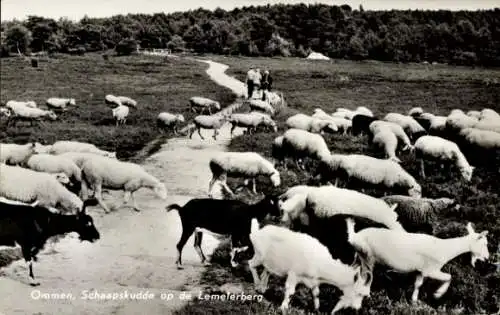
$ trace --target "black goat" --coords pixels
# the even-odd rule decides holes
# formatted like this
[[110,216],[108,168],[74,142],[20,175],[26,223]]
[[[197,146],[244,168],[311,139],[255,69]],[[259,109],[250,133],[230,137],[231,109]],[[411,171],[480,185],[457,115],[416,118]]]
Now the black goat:
[[43,247],[48,239],[53,236],[73,232],[78,233],[81,241],[86,241],[93,242],[99,239],[100,235],[93,223],[92,217],[85,213],[85,208],[93,201],[85,201],[81,212],[73,215],[67,215],[54,213],[43,207],[38,206],[13,204],[0,202],[0,245],[14,247],[16,243],[20,245],[23,256],[29,267],[29,273],[30,283],[33,287],[40,284],[34,278],[32,262],[37,260],[36,256]]
[[254,204],[249,204],[236,200],[222,200],[206,198],[192,199],[182,207],[177,204],[172,204],[166,207],[166,211],[178,210],[182,225],[182,235],[176,246],[178,251],[178,255],[176,263],[178,269],[182,269],[182,259],[181,261],[182,250],[191,235],[196,231],[194,245],[196,251],[200,257],[202,263],[206,263],[206,258],[201,249],[202,233],[199,229],[204,229],[215,234],[226,235],[230,235],[232,243],[231,259],[231,263],[235,266],[232,258],[236,247],[248,246],[250,243],[249,236],[251,228],[251,219],[256,218],[260,223],[267,215],[276,216],[280,215],[277,205],[277,199],[273,196],[267,196],[260,201]]
[[364,115],[360,114],[356,114],[352,119],[352,124],[351,131],[354,136],[356,136],[362,134],[370,134],[369,127],[370,124],[374,121],[378,120],[378,118]]

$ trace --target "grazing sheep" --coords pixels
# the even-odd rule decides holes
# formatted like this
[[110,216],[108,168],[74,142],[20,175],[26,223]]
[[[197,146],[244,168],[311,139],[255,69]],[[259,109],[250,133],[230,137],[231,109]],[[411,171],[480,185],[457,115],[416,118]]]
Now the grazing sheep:
[[50,173],[65,173],[72,182],[81,183],[81,170],[72,160],[61,155],[39,154],[32,155],[27,161],[25,165],[29,168],[35,171]]
[[371,123],[378,120],[378,118],[370,116],[368,116],[360,114],[356,114],[352,119],[352,133],[355,137],[361,134],[369,134],[369,127]]
[[313,118],[304,114],[297,114],[290,117],[286,120],[286,124],[288,128],[295,129],[300,129],[314,133],[333,132],[339,131],[337,125],[333,121],[325,120],[321,119]]
[[283,93],[269,92],[271,91],[264,90],[263,92],[265,96],[264,99],[265,100],[272,106],[275,108],[279,106],[284,106],[286,103],[284,98]]
[[157,126],[162,133],[168,128],[172,130],[176,136],[178,133],[177,128],[178,124],[186,122],[185,121],[184,116],[181,114],[173,114],[165,112],[163,112],[158,115],[157,120]]
[[356,108],[355,113],[360,114],[367,116],[372,117],[374,116],[372,112],[367,108],[363,106],[361,106]]
[[500,115],[494,111],[490,109],[484,109],[481,113],[481,115],[478,123],[473,127],[479,129],[492,131],[500,133]]
[[[315,216],[325,218],[340,214],[363,217],[384,225],[391,229],[400,230],[404,229],[397,220],[397,215],[394,211],[396,205],[390,206],[382,200],[359,192],[354,190],[346,189],[328,185],[329,186],[314,187],[308,186],[302,187],[293,193],[288,192],[280,196],[278,205],[283,214],[282,218],[282,222],[290,222],[299,218],[301,213],[308,209],[312,209]],[[290,198],[285,200],[285,196]]]
[[422,107],[412,107],[408,112],[408,116],[417,117],[424,113]]
[[114,105],[118,106],[122,105],[122,104],[119,98],[113,95],[109,94],[105,96],[105,103],[109,105]]
[[354,221],[347,219],[348,233],[348,242],[368,258],[368,265],[373,266],[376,262],[386,265],[392,269],[404,273],[418,271],[412,296],[412,302],[417,303],[419,291],[425,277],[427,277],[444,282],[434,293],[434,298],[439,299],[447,291],[451,281],[451,275],[440,270],[449,261],[462,254],[472,252],[471,265],[475,265],[476,260],[484,261],[489,258],[487,231],[476,233],[469,221],[467,225],[468,235],[460,237],[445,239],[438,238],[431,235],[411,233],[380,228],[369,228],[354,232]]
[[214,129],[213,139],[215,140],[217,139],[218,131],[227,121],[228,115],[223,115],[218,114],[214,115],[197,115],[194,119],[195,128],[192,128],[189,135],[190,140],[196,129],[201,139],[204,140],[204,138],[201,133],[201,129]]
[[411,139],[415,141],[415,140],[424,135],[428,133],[414,118],[410,116],[406,116],[398,113],[390,113],[385,116],[383,120],[386,121],[395,123],[401,126]]
[[478,123],[478,119],[468,116],[462,111],[458,110],[454,110],[447,118],[446,123],[446,128],[450,130],[450,131],[454,131],[458,132],[463,129],[473,127]]
[[130,111],[128,106],[122,105],[121,105],[113,109],[112,110],[112,115],[116,122],[116,126],[125,124]]
[[123,96],[117,96],[117,99],[120,101],[121,105],[129,106],[132,107],[137,108],[137,101],[136,101],[129,97]]
[[401,195],[391,195],[380,198],[390,205],[398,204],[395,210],[398,215],[398,221],[402,224],[406,231],[414,233],[421,232],[419,233],[433,234],[434,226],[438,221],[437,215],[441,214],[445,210],[454,208],[453,209],[459,210],[460,206],[454,199],[448,198],[439,198],[435,199],[425,198],[418,198]]
[[428,132],[434,135],[444,132],[446,129],[446,123],[447,117],[445,116],[437,116],[433,114],[429,113],[424,113],[419,116],[420,117],[415,118]]
[[9,118],[7,125],[12,125],[10,124],[16,125],[18,121],[29,121],[31,126],[33,126],[33,122],[36,121],[41,123],[42,118],[47,118],[53,121],[57,119],[57,115],[51,110],[46,110],[24,106],[25,107],[17,107],[12,110],[12,114]]
[[475,118],[479,120],[481,117],[481,112],[476,110],[472,110],[470,111],[469,111],[465,114],[468,116]]
[[7,102],[6,101],[5,107],[9,108],[9,109],[13,110],[17,108],[25,107],[36,108],[37,106],[36,102],[32,101],[19,101],[11,100]]
[[479,119],[482,120],[490,120],[494,119],[495,120],[500,120],[500,114],[493,110],[488,108],[484,108],[480,113],[480,115]]
[[[360,309],[364,298],[370,295],[371,274],[367,277],[363,277],[360,266],[349,266],[336,259],[332,258],[327,248],[315,238],[305,234],[291,231],[285,228],[273,225],[268,225],[259,230],[257,219],[252,219],[251,226],[250,240],[252,244],[254,254],[248,263],[254,282],[257,291],[262,293],[266,290],[270,272],[280,277],[287,276],[285,287],[285,295],[280,308],[283,313],[289,308],[290,297],[294,294],[297,284],[302,283],[312,290],[315,311],[319,311],[319,285],[323,283],[333,285],[339,288],[343,293],[338,303],[334,306],[331,315],[341,309],[351,307],[355,309]],[[256,268],[261,265],[265,268],[260,278]]]
[[231,125],[231,129],[230,133],[232,138],[235,127],[242,127],[247,128],[247,131],[249,134],[256,130],[259,125],[267,126],[272,128],[274,132],[277,132],[277,127],[276,123],[272,120],[270,116],[256,112],[249,113],[243,113],[231,114],[228,119],[228,121]]
[[251,178],[253,183],[253,193],[257,194],[255,178],[260,175],[268,176],[275,188],[281,184],[280,173],[274,168],[273,164],[257,153],[253,152],[222,152],[210,159],[209,166],[212,173],[212,178],[209,184],[209,192],[214,182],[220,175],[224,174],[227,176],[242,176],[246,178]]
[[329,180],[331,175],[341,170],[346,177],[346,186],[350,179],[355,179],[363,184],[380,185],[386,188],[390,189],[398,187],[406,190],[409,196],[417,197],[421,197],[421,187],[411,175],[403,169],[401,165],[391,160],[379,159],[364,155],[354,154],[347,155],[337,154],[332,154],[329,159],[322,161],[330,166],[331,172],[322,171],[319,175],[323,181]]
[[247,100],[247,102],[251,110],[262,112],[266,113],[272,116],[275,114],[275,110],[271,104],[266,101],[258,100],[250,99],[252,100]]
[[403,151],[408,150],[413,150],[413,146],[411,143],[409,138],[401,126],[395,123],[378,120],[373,122],[369,126],[369,130],[371,133],[369,134],[370,138],[369,137],[370,143],[373,139],[373,136],[379,131],[388,127],[395,134],[399,141],[401,141],[403,145],[402,148]]
[[500,133],[492,131],[473,128],[468,128],[461,130],[460,135],[464,138],[467,143],[480,147],[484,149],[500,149]]
[[50,148],[48,153],[52,154],[57,155],[68,152],[77,152],[90,153],[98,155],[105,156],[111,158],[116,158],[116,152],[111,152],[99,149],[93,144],[75,141],[56,141]]
[[373,137],[372,143],[376,146],[382,148],[387,158],[395,162],[399,163],[402,161],[396,156],[396,152],[398,144],[398,140],[396,136],[392,130],[388,128],[386,128],[378,131]]
[[209,115],[212,115],[212,107],[213,107],[217,110],[221,109],[220,103],[216,101],[207,98],[199,97],[193,97],[189,99],[190,105],[190,107],[193,112],[196,112],[196,108],[201,109],[201,112],[205,112],[203,111],[208,110]]
[[83,202],[79,197],[65,188],[61,182],[57,179],[57,175],[42,172],[38,172],[28,169],[0,164],[0,195],[8,199],[14,200],[26,203],[32,203],[37,200],[39,206],[58,208],[59,206],[71,213],[75,213],[82,210]]
[[351,131],[353,125],[353,121],[338,117],[331,117],[331,119],[335,124],[337,127],[339,132],[342,132],[344,135]]
[[27,143],[23,145],[16,144],[10,143],[0,143],[0,163],[3,163],[11,165],[18,165],[22,164],[28,160],[32,155],[36,153],[35,149],[36,145],[35,143]]
[[52,109],[66,111],[68,105],[76,106],[76,102],[74,98],[50,98],[46,100],[46,104],[49,109]]
[[[83,163],[86,159],[90,159],[97,155],[98,156],[97,154],[85,152],[67,152],[57,155],[71,160],[81,169]],[[109,157],[112,158],[114,157]]]
[[74,232],[78,233],[80,241],[85,241],[94,242],[100,238],[100,234],[94,225],[92,217],[85,213],[86,202],[84,203],[81,211],[73,215],[68,215],[53,213],[45,207],[37,206],[15,204],[0,202],[0,245],[13,247],[19,244],[24,259],[28,265],[29,275],[29,282],[31,286],[38,286],[40,283],[36,281],[33,271],[33,261],[37,261],[37,255],[44,246],[49,238],[53,236]]
[[423,136],[416,141],[415,146],[417,160],[420,159],[421,175],[425,179],[424,158],[436,159],[442,162],[453,162],[459,169],[463,178],[467,181],[470,181],[475,168],[469,164],[466,158],[455,143],[445,139],[435,136]]
[[178,210],[182,225],[182,235],[176,246],[178,253],[176,264],[178,269],[183,269],[182,264],[182,250],[191,235],[195,232],[195,239],[194,246],[203,264],[207,264],[206,259],[201,248],[202,236],[203,229],[204,230],[214,234],[225,235],[230,235],[232,248],[231,253],[231,263],[234,268],[238,265],[233,260],[236,248],[240,248],[250,244],[249,236],[250,232],[252,218],[262,221],[267,215],[277,216],[279,215],[274,196],[267,196],[255,204],[247,204],[238,200],[222,200],[207,198],[201,198],[191,199],[182,207],[177,204],[172,204],[166,207],[167,212],[174,210]]
[[311,133],[307,131],[299,129],[288,129],[283,135],[280,148],[276,148],[274,157],[283,162],[286,168],[286,157],[293,157],[298,168],[304,168],[299,163],[303,158],[308,157],[320,160],[328,158],[330,156],[330,152],[326,143],[322,136],[317,134]]
[[102,196],[102,187],[106,188],[125,191],[122,206],[127,205],[131,197],[134,211],[140,211],[137,205],[133,194],[142,187],[152,189],[158,197],[164,200],[167,198],[167,190],[164,183],[159,180],[145,171],[142,166],[134,163],[120,161],[106,157],[100,156],[96,156],[91,158],[85,159],[82,165],[82,194],[85,200],[89,187],[94,191],[94,195],[100,205],[107,214],[111,210],[104,204]]

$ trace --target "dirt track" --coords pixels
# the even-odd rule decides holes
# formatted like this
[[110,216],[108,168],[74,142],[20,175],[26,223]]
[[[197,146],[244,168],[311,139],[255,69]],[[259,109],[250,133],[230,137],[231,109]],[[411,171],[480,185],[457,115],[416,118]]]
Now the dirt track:
[[[18,261],[0,271],[0,314],[36,314],[40,315],[101,314],[168,314],[183,304],[178,295],[184,291],[192,291],[197,295],[196,283],[203,268],[190,240],[183,252],[184,270],[178,271],[174,264],[176,253],[175,246],[182,232],[177,212],[165,213],[165,205],[175,202],[182,204],[192,197],[206,196],[210,172],[208,168],[208,160],[212,154],[224,150],[229,140],[229,128],[226,124],[221,130],[217,142],[211,139],[211,131],[202,132],[208,139],[202,142],[195,133],[192,140],[185,138],[173,138],[163,145],[160,151],[147,159],[143,166],[150,172],[165,182],[169,193],[168,201],[157,200],[149,190],[141,190],[134,195],[143,212],[137,213],[129,208],[119,209],[105,216],[100,208],[89,209],[101,234],[101,240],[94,244],[82,243],[70,235],[54,246],[55,252],[51,251],[50,247],[39,254],[39,262],[34,264],[34,271],[42,286],[34,288],[27,285],[27,271],[24,261]],[[210,65],[207,71],[214,81],[231,89],[239,95],[245,94],[243,83],[225,75],[226,65],[204,61]],[[105,300],[82,299],[83,290],[96,290],[101,293],[155,293],[155,299],[135,301],[131,299]],[[65,300],[47,299],[37,299],[40,293],[71,293],[74,298]],[[219,242],[207,234],[203,240],[203,251],[210,255]],[[106,198],[107,204],[118,204],[121,200],[123,192],[116,192]],[[174,298],[169,301],[161,299],[160,293],[172,293]]]

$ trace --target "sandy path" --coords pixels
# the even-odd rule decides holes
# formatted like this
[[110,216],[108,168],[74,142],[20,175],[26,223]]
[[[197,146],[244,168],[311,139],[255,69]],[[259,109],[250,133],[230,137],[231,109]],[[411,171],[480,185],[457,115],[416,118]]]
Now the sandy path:
[[[151,191],[141,190],[135,194],[139,206],[144,210],[139,214],[126,207],[105,216],[100,208],[89,209],[101,234],[101,240],[94,244],[81,243],[70,235],[54,246],[56,253],[46,249],[39,256],[39,262],[34,265],[35,273],[42,285],[34,289],[26,284],[27,273],[24,261],[17,261],[0,271],[0,314],[71,315],[76,314],[169,314],[174,309],[182,306],[183,302],[179,297],[180,292],[191,290],[197,292],[196,283],[203,268],[193,247],[193,239],[189,240],[183,252],[184,270],[178,271],[174,264],[176,253],[175,246],[182,232],[177,212],[165,213],[164,206],[173,202],[184,203],[192,197],[206,196],[210,172],[208,168],[208,160],[212,155],[225,149],[229,141],[229,125],[221,129],[217,142],[211,139],[211,131],[202,132],[208,139],[202,142],[195,133],[192,140],[185,138],[173,138],[163,145],[160,151],[147,159],[144,164],[145,168],[166,183],[169,194],[167,202],[156,199]],[[227,66],[212,62],[202,61],[210,64],[207,72],[214,81],[231,89],[239,95],[244,94],[244,84],[224,74]],[[109,300],[95,300],[84,299],[83,290],[96,290],[102,293],[155,293],[154,299],[142,300],[125,299]],[[207,234],[202,241],[205,254],[211,254],[219,242]],[[71,293],[74,297],[66,300],[41,299],[39,293]],[[123,196],[120,191],[105,199],[108,204],[117,204]],[[161,300],[161,293],[173,293],[173,300]]]

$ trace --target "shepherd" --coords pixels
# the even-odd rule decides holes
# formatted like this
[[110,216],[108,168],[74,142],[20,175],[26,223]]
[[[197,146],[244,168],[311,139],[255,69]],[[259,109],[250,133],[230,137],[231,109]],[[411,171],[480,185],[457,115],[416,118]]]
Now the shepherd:
[[262,77],[261,82],[262,97],[262,101],[265,101],[266,99],[266,95],[264,92],[267,90],[269,92],[271,91],[272,87],[273,80],[268,70],[266,69]]
[[254,89],[254,82],[256,77],[256,73],[253,66],[252,65],[247,73],[246,83],[247,87],[247,98],[250,99],[252,97]]

